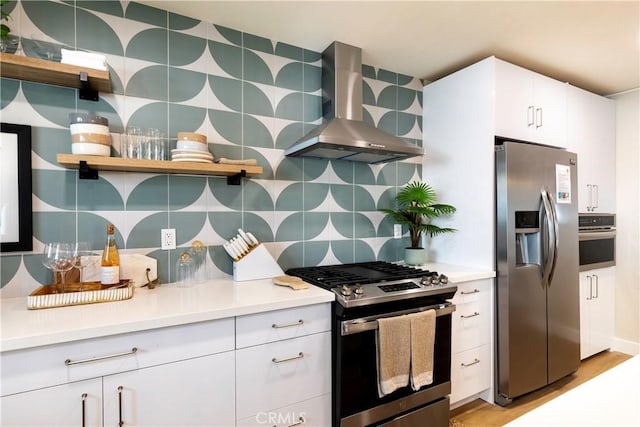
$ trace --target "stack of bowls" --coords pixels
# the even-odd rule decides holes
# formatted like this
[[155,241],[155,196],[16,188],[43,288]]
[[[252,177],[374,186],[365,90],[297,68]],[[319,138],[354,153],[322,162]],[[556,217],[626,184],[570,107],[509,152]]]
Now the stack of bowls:
[[206,136],[201,134],[189,132],[179,132],[177,135],[176,149],[171,150],[171,157],[172,161],[198,162],[207,163],[212,163],[214,159],[213,155],[209,151]]
[[71,150],[73,154],[84,155],[89,155],[110,156],[111,152],[111,137],[108,125],[108,120],[104,117],[82,113],[69,113],[71,140]]

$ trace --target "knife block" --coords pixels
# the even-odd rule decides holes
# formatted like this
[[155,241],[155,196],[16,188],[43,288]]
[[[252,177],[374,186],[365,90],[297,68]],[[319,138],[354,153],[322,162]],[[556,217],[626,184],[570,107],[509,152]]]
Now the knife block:
[[233,281],[244,281],[262,279],[269,279],[276,276],[285,274],[275,260],[267,250],[263,244],[259,244],[246,255],[238,261],[233,262]]

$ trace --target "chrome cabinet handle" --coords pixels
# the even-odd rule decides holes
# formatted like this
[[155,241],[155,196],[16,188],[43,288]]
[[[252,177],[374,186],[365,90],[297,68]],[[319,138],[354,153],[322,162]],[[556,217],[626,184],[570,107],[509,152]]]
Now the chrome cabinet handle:
[[599,202],[599,186],[594,184],[592,187],[594,191],[594,198],[595,202],[593,203],[592,210],[596,210],[594,209],[598,208]]
[[586,298],[586,300],[592,300],[593,298],[593,278],[590,274],[589,276],[585,276],[589,279],[589,297]]
[[543,126],[543,122],[542,109],[543,108],[540,107],[536,108],[536,128],[539,128]]
[[476,358],[474,358],[473,362],[466,364],[465,363],[461,363],[461,366],[464,367],[469,367],[476,364],[480,363],[480,360]]
[[596,291],[595,294],[594,299],[598,299],[599,297],[599,276],[595,274],[593,276],[595,279],[595,287]]
[[119,420],[118,425],[121,427],[125,424],[124,423],[122,416],[122,402],[123,386],[118,386],[117,391],[118,389],[118,402]]
[[279,328],[285,328],[289,327],[300,326],[304,324],[304,320],[300,319],[296,322],[281,324],[272,324],[272,328],[278,329]]
[[462,295],[466,295],[470,294],[479,293],[480,291],[479,289],[475,289],[472,291],[466,291],[468,292],[462,291],[459,293]]
[[[293,427],[301,425],[306,424],[306,421],[304,417],[300,416],[298,420],[299,420],[298,422],[291,424],[288,426],[286,427]],[[275,425],[272,427],[277,427],[277,425]]]
[[535,124],[534,111],[534,107],[533,105],[529,105],[527,111],[527,126],[530,127],[534,125]]
[[593,210],[593,185],[591,184],[586,184],[587,188],[588,188],[589,198],[589,203],[586,208],[588,212]]
[[133,347],[130,351],[103,356],[99,356],[97,357],[79,360],[74,361],[70,359],[65,359],[64,364],[68,366],[73,365],[92,362],[108,359],[112,358],[125,356],[134,354],[138,351],[138,347]]
[[460,317],[464,319],[475,317],[480,315],[480,313],[478,312],[474,312],[473,314],[469,315],[461,315]]
[[298,355],[287,358],[282,359],[272,358],[272,362],[277,364],[285,362],[292,361],[298,359],[304,358],[304,356],[303,352],[299,352]]
[[86,418],[85,416],[86,412],[85,407],[86,405],[87,393],[83,393],[81,396],[82,400],[82,427],[85,427],[86,423]]

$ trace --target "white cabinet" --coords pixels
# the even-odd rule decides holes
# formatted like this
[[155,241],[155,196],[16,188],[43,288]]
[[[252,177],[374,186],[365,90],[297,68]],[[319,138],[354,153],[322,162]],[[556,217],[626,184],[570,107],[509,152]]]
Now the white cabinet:
[[4,396],[0,398],[1,416],[0,426],[17,426],[32,427],[36,426],[57,427],[78,426],[95,427],[102,426],[102,382],[100,378],[81,381]]
[[569,85],[568,92],[567,149],[578,154],[578,204],[579,212],[604,212],[615,213],[615,101],[603,97]]
[[450,399],[452,405],[491,389],[492,367],[491,349],[492,343],[492,291],[493,279],[485,279],[458,284],[458,290],[452,301],[456,306],[456,310],[452,316],[452,360],[451,375],[452,389]]
[[1,357],[2,367],[1,411],[2,425],[83,425],[82,395],[86,394],[84,412],[85,425],[111,425],[118,425],[121,420],[126,425],[152,426],[163,425],[228,425],[234,423],[234,323],[233,318],[185,325],[2,353]]
[[325,426],[330,424],[331,408],[330,402],[331,390],[331,339],[330,304],[317,305],[238,317],[236,324],[236,344],[236,414],[239,425],[291,425],[304,421],[304,425]]
[[495,133],[499,136],[534,142],[557,147],[566,147],[567,90],[566,84],[512,64],[499,60],[495,60]]
[[615,273],[615,267],[590,270],[580,273],[580,328],[581,360],[594,354],[610,348],[612,343],[614,324]]

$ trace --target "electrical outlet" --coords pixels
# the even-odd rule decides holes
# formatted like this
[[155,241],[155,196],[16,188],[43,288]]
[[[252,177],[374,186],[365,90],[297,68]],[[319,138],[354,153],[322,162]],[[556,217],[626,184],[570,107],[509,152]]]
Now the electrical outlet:
[[394,224],[394,239],[400,239],[402,236],[402,225],[400,224]]
[[176,249],[176,233],[175,229],[161,229],[161,248],[164,250]]

